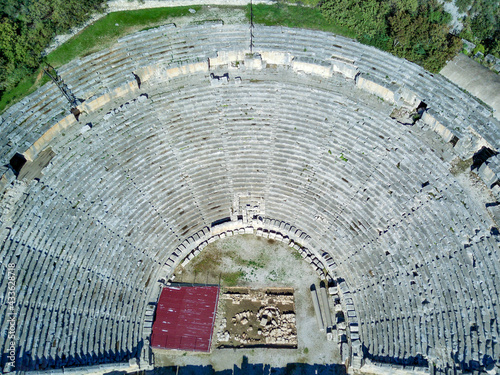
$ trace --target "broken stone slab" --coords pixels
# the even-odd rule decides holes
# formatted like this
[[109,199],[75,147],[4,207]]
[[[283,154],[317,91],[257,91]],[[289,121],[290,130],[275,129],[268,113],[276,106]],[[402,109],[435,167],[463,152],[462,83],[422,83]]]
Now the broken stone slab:
[[398,93],[400,88],[398,85],[390,84],[379,79],[373,76],[362,73],[356,77],[356,86],[361,89],[377,96],[388,102],[397,104],[399,102],[399,95]]
[[435,132],[442,137],[445,142],[449,142],[454,145],[458,142],[459,138],[454,134],[452,130],[448,129],[444,124],[449,123],[445,120],[441,120],[441,115],[431,109],[429,109],[423,113],[422,117],[422,121],[426,124]]

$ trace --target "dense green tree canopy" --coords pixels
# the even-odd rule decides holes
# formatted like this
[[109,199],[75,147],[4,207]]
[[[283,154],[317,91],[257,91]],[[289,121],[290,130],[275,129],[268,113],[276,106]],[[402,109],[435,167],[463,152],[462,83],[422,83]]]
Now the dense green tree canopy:
[[62,33],[73,27],[82,23],[88,18],[90,13],[101,10],[102,0],[0,0],[0,93],[13,87],[25,76],[31,73],[40,65],[43,51],[57,33]]
[[421,65],[431,71],[438,71],[443,67],[447,60],[451,59],[461,48],[461,40],[449,34],[449,23],[451,16],[443,10],[442,6],[435,0],[391,0],[324,0],[321,4],[321,8],[324,15],[333,22],[355,29],[360,41],[383,49]]
[[386,34],[387,30],[387,25],[386,18],[390,9],[390,3],[386,1],[366,0],[326,0],[321,5],[322,10],[326,17],[332,20],[340,25],[355,29],[360,36],[365,35],[369,37],[374,37],[379,34]]
[[456,0],[456,4],[461,12],[466,14],[464,21],[464,28],[460,36],[471,41],[478,45],[478,49],[482,52],[493,54],[500,58],[500,0]]

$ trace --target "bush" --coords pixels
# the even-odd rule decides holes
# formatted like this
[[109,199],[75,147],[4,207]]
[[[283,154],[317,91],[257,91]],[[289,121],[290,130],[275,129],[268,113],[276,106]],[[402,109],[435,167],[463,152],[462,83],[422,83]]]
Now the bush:
[[458,8],[459,12],[464,13],[466,12],[469,7],[472,3],[473,0],[456,0],[455,3],[455,4]]
[[481,52],[483,54],[485,53],[485,49],[484,45],[480,44],[478,44],[474,49],[472,55],[474,55],[479,52]]

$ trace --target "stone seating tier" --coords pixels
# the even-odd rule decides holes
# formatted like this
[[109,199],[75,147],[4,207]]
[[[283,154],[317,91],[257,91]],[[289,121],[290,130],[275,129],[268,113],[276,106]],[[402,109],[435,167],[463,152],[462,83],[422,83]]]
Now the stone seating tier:
[[[218,77],[229,71],[229,82],[213,85],[207,70],[174,76],[162,75],[160,68],[138,89],[117,97],[49,141],[56,154],[38,182],[32,180],[9,211],[0,231],[2,258],[17,264],[22,322],[19,326],[21,364],[26,370],[127,360],[140,355],[140,342],[146,337],[143,319],[159,279],[168,279],[174,267],[193,256],[222,233],[249,232],[282,239],[298,249],[321,276],[326,268],[331,276],[344,279],[341,294],[348,322],[359,326],[359,338],[367,353],[358,352],[357,336],[352,336],[352,352],[375,360],[412,365],[418,356],[442,368],[454,362],[448,353],[455,353],[464,369],[474,367],[481,353],[493,356],[497,349],[491,338],[498,337],[498,250],[497,237],[489,231],[492,223],[485,209],[468,197],[449,171],[450,165],[427,145],[443,142],[425,126],[408,128],[388,118],[394,105],[361,91],[354,80],[339,73],[328,78],[300,73],[287,66],[258,69],[221,67],[211,70]],[[312,32],[296,30],[278,35],[276,28],[261,28],[260,50],[285,47],[304,64],[309,56],[299,46],[313,39]],[[93,69],[106,72],[109,92],[121,84],[120,69],[130,70],[119,48],[142,48],[126,39],[112,51],[96,55]],[[226,229],[210,226],[219,219],[247,213],[232,210],[240,197],[259,197],[265,204],[259,219],[248,218],[249,222],[231,221]],[[330,35],[338,47],[321,47],[315,42],[307,48],[316,60],[326,61],[333,52],[357,64],[365,58],[352,44]],[[213,55],[218,39],[231,34],[236,40],[244,34],[238,26],[206,25],[215,36],[208,47],[202,46],[185,58]],[[162,38],[151,33],[152,43],[182,50],[182,31],[169,27]],[[193,44],[201,29],[190,25],[184,37]],[[61,75],[78,71],[78,62],[73,62]],[[400,60],[390,60],[395,76]],[[173,37],[171,46],[163,39],[166,34]],[[84,123],[91,122],[93,127],[82,131]],[[0,282],[0,291],[6,291],[6,282]],[[5,352],[8,343],[2,341],[0,345]],[[383,63],[370,73],[382,70]]]

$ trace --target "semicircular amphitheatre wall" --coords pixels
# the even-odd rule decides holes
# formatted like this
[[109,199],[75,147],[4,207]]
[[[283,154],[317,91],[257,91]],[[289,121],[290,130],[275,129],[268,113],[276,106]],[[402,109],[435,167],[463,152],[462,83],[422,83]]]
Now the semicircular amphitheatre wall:
[[[255,27],[251,53],[248,26],[211,22],[179,28],[170,25],[129,35],[109,49],[71,62],[57,71],[77,97],[85,100],[79,107],[82,113],[77,123],[55,86],[48,84],[7,111],[2,117],[1,158],[6,166],[17,152],[27,160],[15,179],[11,168],[3,168],[0,237],[4,276],[0,282],[2,290],[7,291],[7,263],[16,263],[18,312],[18,369],[32,370],[120,362],[135,358],[147,364],[149,329],[144,323],[150,304],[157,298],[162,280],[168,280],[177,264],[197,254],[207,243],[223,236],[242,232],[273,237],[297,247],[318,271],[340,282],[344,299],[352,308],[347,316],[352,328],[352,365],[362,359],[438,369],[481,370],[498,360],[499,237],[497,225],[484,204],[450,169],[457,160],[470,158],[484,146],[493,152],[500,150],[499,125],[486,107],[438,75],[432,75],[415,65],[353,41],[327,33],[275,27]],[[480,192],[493,202],[499,198],[493,156],[486,164],[492,180]],[[8,320],[3,319],[1,349],[9,353]],[[407,124],[394,114],[412,114],[418,107],[421,112]],[[2,303],[2,316],[9,314]]]

